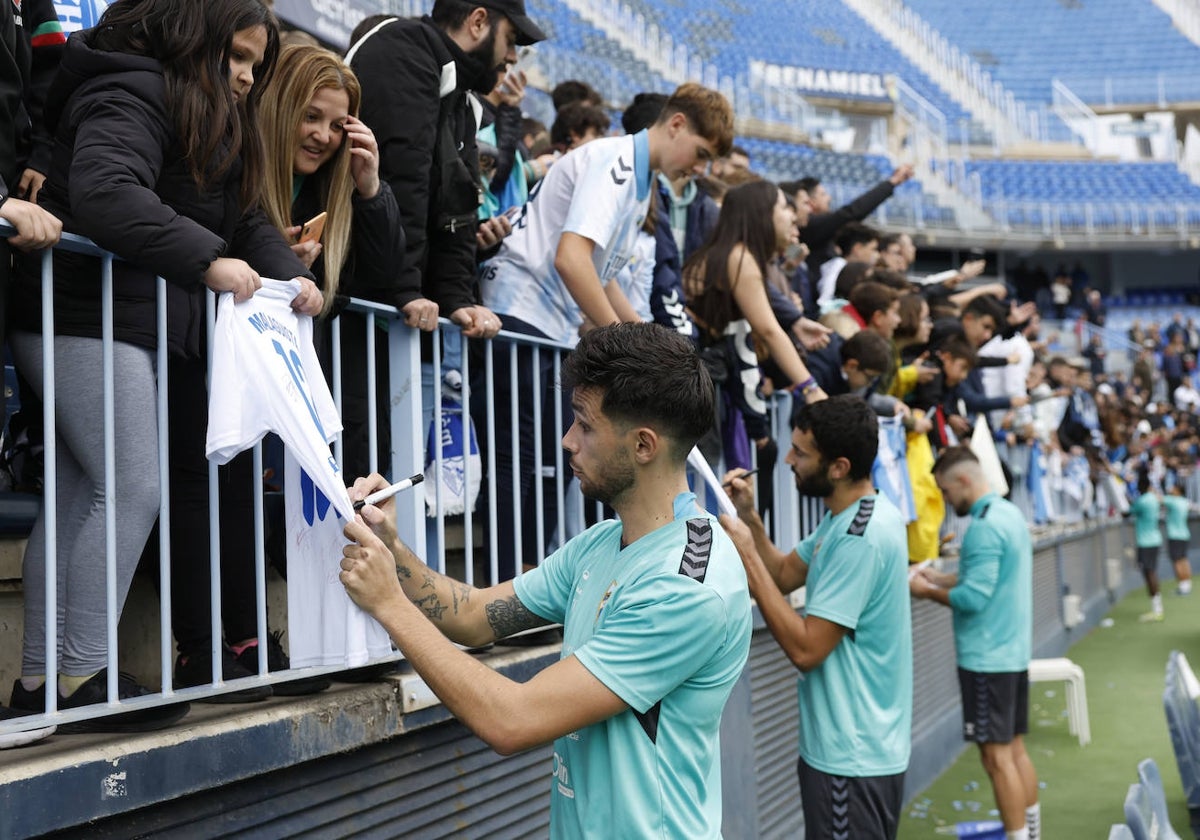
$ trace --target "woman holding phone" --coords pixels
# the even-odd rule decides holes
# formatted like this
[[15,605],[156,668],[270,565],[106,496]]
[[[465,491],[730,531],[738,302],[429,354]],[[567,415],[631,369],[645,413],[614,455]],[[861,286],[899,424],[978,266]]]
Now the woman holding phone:
[[[331,380],[328,321],[339,314],[350,296],[397,306],[407,326],[430,332],[437,327],[438,305],[421,295],[420,287],[404,288],[399,284],[405,255],[405,236],[396,199],[387,183],[380,180],[378,147],[372,131],[357,118],[361,96],[359,83],[352,70],[335,54],[315,46],[297,45],[283,48],[276,77],[264,94],[262,120],[268,159],[262,203],[271,221],[291,239],[300,238],[292,248],[312,270],[323,293],[322,321],[317,330],[318,350]],[[369,474],[366,356],[366,326],[375,319],[349,313],[340,319],[342,363],[343,471],[349,477]],[[386,390],[377,390],[378,471],[386,472],[390,446]],[[377,385],[388,382],[386,333],[377,334]],[[323,218],[323,237],[312,237],[310,222]]]
[[[278,49],[278,22],[261,0],[124,0],[109,7],[96,27],[71,37],[46,105],[46,123],[54,137],[53,163],[38,201],[74,232],[85,235],[121,258],[113,263],[116,469],[116,578],[119,609],[159,510],[156,347],[157,275],[165,278],[169,355],[172,534],[200,555],[172,552],[176,637],[184,654],[186,613],[206,627],[208,614],[208,537],[204,334],[205,288],[249,299],[264,276],[301,279],[303,290],[292,305],[303,312],[319,306],[320,295],[305,267],[255,206],[264,162],[255,116],[262,83],[270,75]],[[11,344],[18,367],[40,394],[44,342],[52,339],[55,353],[58,545],[58,706],[72,708],[106,702],[105,517],[100,277],[100,260],[57,250],[54,255],[55,335],[41,335],[40,255],[21,260],[15,276]],[[46,661],[46,534],[40,515],[24,557],[25,631],[21,676],[14,685],[11,706],[24,712],[44,709]],[[171,724],[187,711],[185,703],[122,712],[71,726],[75,731],[152,729]],[[150,693],[127,674],[120,674],[117,693],[123,700]],[[184,509],[193,521],[191,530],[179,515]]]

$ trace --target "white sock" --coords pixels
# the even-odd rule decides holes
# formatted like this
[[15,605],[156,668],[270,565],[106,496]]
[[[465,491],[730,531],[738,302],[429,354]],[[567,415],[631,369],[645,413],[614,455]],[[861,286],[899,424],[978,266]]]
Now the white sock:
[[1007,840],[1030,840],[1030,835],[1027,826],[1013,831],[1006,831],[1005,836]]
[[1026,824],[1029,840],[1039,840],[1040,836],[1040,803],[1036,803],[1026,808]]
[[1160,594],[1152,596],[1151,603],[1152,611],[1156,614],[1163,614],[1163,606],[1161,592]]
[[1192,579],[1180,580],[1177,588],[1180,593],[1187,594],[1191,592],[1192,588]]

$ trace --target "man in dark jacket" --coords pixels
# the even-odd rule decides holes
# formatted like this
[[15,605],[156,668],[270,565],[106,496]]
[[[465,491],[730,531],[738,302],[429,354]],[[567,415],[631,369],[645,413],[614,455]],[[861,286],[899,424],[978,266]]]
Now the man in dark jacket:
[[[420,295],[438,302],[440,313],[461,326],[469,337],[491,337],[501,328],[499,318],[478,303],[475,254],[480,183],[476,139],[480,105],[469,92],[488,93],[505,67],[517,61],[515,47],[543,40],[545,34],[526,16],[523,0],[436,0],[430,16],[419,19],[384,19],[352,46],[346,57],[362,84],[362,119],[374,130],[380,147],[381,175],[389,183],[400,204],[407,241],[404,289],[395,303],[399,307]],[[452,145],[457,154],[452,158],[443,151]]]
[[802,178],[796,185],[808,193],[812,214],[800,235],[801,242],[808,245],[810,252],[808,263],[810,277],[819,278],[821,265],[833,256],[833,240],[840,229],[849,222],[860,222],[885,201],[892,196],[896,188],[912,177],[914,169],[909,165],[901,165],[885,180],[837,210],[830,212],[831,196],[817,177]]

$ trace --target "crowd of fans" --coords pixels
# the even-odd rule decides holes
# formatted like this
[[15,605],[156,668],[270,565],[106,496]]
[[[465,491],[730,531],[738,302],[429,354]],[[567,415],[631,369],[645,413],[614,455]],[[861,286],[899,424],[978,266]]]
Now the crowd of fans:
[[[173,574],[190,596],[175,600],[176,686],[206,683],[212,670],[208,593],[207,470],[202,451],[205,385],[197,299],[204,287],[248,298],[266,276],[297,279],[296,310],[316,317],[323,361],[330,359],[328,323],[354,296],[394,305],[409,327],[431,334],[444,318],[443,370],[456,368],[454,332],[489,340],[502,330],[575,344],[581,331],[610,320],[651,320],[694,341],[724,394],[705,453],[729,468],[758,466],[763,489],[779,456],[766,419],[770,395],[787,390],[803,402],[852,393],[900,429],[911,563],[939,557],[945,505],[929,471],[940,449],[983,437],[996,445],[1013,491],[1025,487],[1031,519],[1048,522],[1125,509],[1141,475],[1160,492],[1188,482],[1200,445],[1192,371],[1200,333],[1191,319],[1129,331],[1138,349],[1131,375],[1109,374],[1103,342],[1090,340],[1067,355],[1051,352],[1037,303],[1053,302],[1062,317],[1073,300],[1071,276],[982,283],[986,262],[975,254],[957,270],[919,276],[912,237],[864,222],[914,171],[906,165],[844,206],[834,208],[817,172],[776,184],[756,176],[748,153],[732,143],[732,114],[721,96],[695,85],[634,97],[616,119],[632,146],[616,145],[607,102],[584,81],[561,82],[553,91],[557,119],[548,127],[521,114],[527,83],[516,48],[545,37],[517,3],[438,0],[429,19],[368,18],[355,30],[346,59],[285,34],[258,0],[125,0],[67,46],[49,4],[26,0],[8,45],[23,73],[4,100],[16,140],[0,148],[0,217],[17,227],[11,277],[5,250],[2,278],[18,292],[8,326],[26,401],[35,405],[41,380],[40,258],[27,254],[56,241],[63,223],[125,259],[116,268],[118,372],[130,414],[117,423],[118,471],[155,477],[153,279],[167,278],[171,350]],[[91,581],[102,567],[103,501],[103,464],[96,459],[101,392],[83,386],[99,381],[97,260],[58,251],[55,349],[72,399],[60,420],[59,467],[80,498],[63,506],[74,534],[60,578],[71,619],[59,635],[61,683],[64,706],[103,700],[106,629]],[[531,212],[541,188],[587,207],[593,180],[641,178],[645,155],[656,172],[628,205],[639,223],[626,242],[621,218],[568,259],[559,243],[577,240],[568,213]],[[119,601],[123,599],[157,514],[158,487],[152,479],[120,492]],[[222,579],[228,591],[253,592],[246,497],[222,491]],[[539,235],[559,317],[549,325],[503,284]],[[359,375],[342,378],[347,476],[368,473],[367,405],[372,384]],[[256,672],[253,602],[224,598],[226,680]],[[29,712],[43,704],[44,639],[29,632],[14,704]],[[363,369],[365,319],[342,319],[343,370]],[[511,551],[501,573],[535,562],[528,523]],[[25,566],[27,596],[37,592],[42,545],[37,528]],[[1087,321],[1103,326],[1104,302],[1074,278]],[[181,705],[128,713],[143,725],[167,724],[183,713]],[[248,487],[248,457],[222,468],[222,481]],[[510,497],[500,526],[532,513],[532,505]],[[27,597],[26,630],[44,625],[40,597]],[[304,238],[302,226],[323,213],[324,238]],[[522,494],[533,482],[531,462],[497,467],[521,472]],[[378,462],[387,471],[387,422],[379,422]],[[386,341],[378,341],[378,383],[387,383]],[[270,668],[288,667],[278,639],[272,638]],[[221,61],[229,64],[229,90],[209,76]],[[146,691],[122,677],[122,698]],[[265,688],[222,697],[261,700]],[[425,377],[426,406],[434,393],[430,366]],[[564,430],[548,429],[549,451]],[[293,689],[319,691],[320,679]],[[105,80],[125,91],[110,98]]]

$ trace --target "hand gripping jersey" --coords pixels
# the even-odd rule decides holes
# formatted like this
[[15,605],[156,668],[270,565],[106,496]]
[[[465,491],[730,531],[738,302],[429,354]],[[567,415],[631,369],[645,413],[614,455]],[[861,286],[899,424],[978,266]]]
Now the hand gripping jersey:
[[327,666],[357,667],[371,658],[391,654],[387,633],[351,602],[339,580],[344,522],[354,515],[342,476],[328,446],[342,427],[312,345],[312,318],[295,314],[289,304],[301,290],[298,281],[264,280],[262,288],[248,301],[235,304],[231,294],[220,295],[214,339],[207,448],[209,458],[223,464],[273,431],[285,442],[285,512],[288,552],[289,649],[292,667]]
[[261,440],[269,431],[277,434],[343,518],[350,520],[354,514],[341,472],[328,446],[342,427],[312,344],[312,317],[297,315],[289,305],[301,289],[298,281],[263,280],[262,288],[246,302],[235,303],[230,292],[219,296],[213,348],[206,455],[220,465]]

